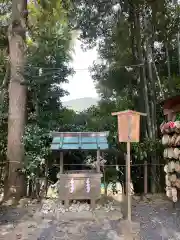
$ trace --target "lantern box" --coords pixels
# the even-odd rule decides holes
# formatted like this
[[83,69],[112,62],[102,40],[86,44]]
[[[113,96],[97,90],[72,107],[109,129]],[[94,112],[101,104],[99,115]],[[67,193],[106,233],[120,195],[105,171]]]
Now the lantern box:
[[125,111],[112,113],[112,117],[113,116],[117,115],[118,119],[118,130],[119,142],[139,142],[140,134],[140,117],[141,115],[146,116],[146,114],[137,112],[130,110]]

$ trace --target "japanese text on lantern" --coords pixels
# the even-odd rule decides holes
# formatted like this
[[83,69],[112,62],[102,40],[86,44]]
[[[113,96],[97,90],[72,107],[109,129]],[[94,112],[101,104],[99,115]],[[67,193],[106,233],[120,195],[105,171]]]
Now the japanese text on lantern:
[[132,113],[126,112],[128,113],[119,114],[118,117],[118,128],[119,142],[139,142],[140,128],[140,116],[141,115]]

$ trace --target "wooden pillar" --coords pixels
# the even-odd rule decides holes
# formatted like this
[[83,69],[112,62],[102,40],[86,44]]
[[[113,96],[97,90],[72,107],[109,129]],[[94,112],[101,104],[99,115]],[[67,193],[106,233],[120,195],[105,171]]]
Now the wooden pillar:
[[96,169],[99,174],[100,172],[100,149],[98,149],[97,152],[97,164]]
[[127,218],[130,222],[131,220],[131,172],[130,157],[130,142],[127,142],[127,152],[126,167],[126,190],[127,206]]
[[48,184],[48,158],[45,163],[45,196],[47,196]]
[[64,173],[63,172],[63,152],[61,150],[60,155],[60,174]]
[[[106,181],[106,177],[105,166],[103,166],[103,180],[105,192],[104,194],[107,196],[107,190]],[[105,155],[104,152],[102,152],[102,156],[103,160]]]
[[148,172],[147,165],[147,161],[145,161],[144,164],[144,194],[147,194],[148,192]]

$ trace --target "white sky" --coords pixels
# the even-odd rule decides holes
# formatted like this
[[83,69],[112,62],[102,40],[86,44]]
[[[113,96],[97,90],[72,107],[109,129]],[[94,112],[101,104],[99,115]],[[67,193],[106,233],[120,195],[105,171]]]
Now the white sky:
[[94,84],[92,79],[88,70],[89,66],[92,66],[93,62],[97,58],[97,54],[96,49],[89,50],[85,52],[81,49],[81,43],[78,39],[75,43],[75,48],[74,46],[75,52],[73,58],[72,68],[73,67],[76,73],[72,76],[74,77],[69,77],[69,83],[65,84],[63,84],[63,88],[69,92],[70,93],[69,95],[62,98],[62,101],[66,101],[78,98],[89,97],[97,98],[98,96],[96,92]]

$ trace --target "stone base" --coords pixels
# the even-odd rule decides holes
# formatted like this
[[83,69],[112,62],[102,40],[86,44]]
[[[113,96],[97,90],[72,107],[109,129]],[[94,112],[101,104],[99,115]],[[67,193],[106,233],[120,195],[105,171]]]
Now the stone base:
[[107,219],[116,221],[122,219],[123,217],[123,216],[120,210],[115,210],[107,212],[106,212],[102,209],[100,210],[96,210],[93,212],[96,219],[101,220]]
[[56,218],[59,220],[70,221],[76,221],[80,220],[87,221],[93,221],[94,219],[93,213],[90,211],[83,211],[79,212],[67,212],[63,213],[65,214],[59,213],[56,214]]
[[119,224],[119,236],[124,236],[122,237],[126,240],[140,240],[140,224],[139,222],[135,222],[126,220],[121,220]]

